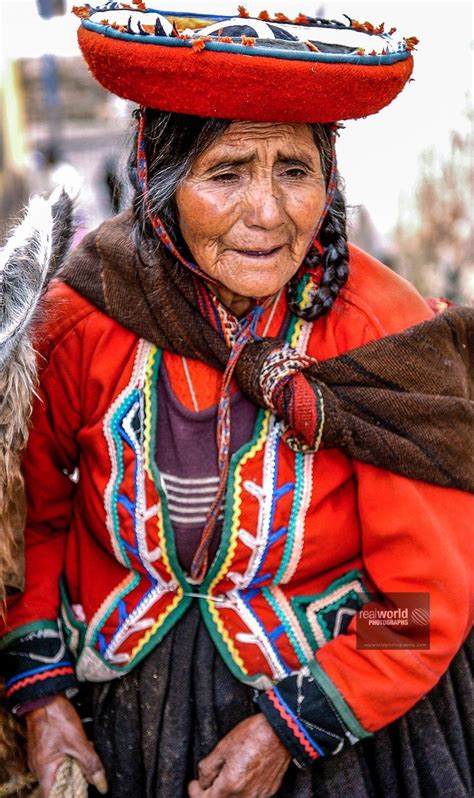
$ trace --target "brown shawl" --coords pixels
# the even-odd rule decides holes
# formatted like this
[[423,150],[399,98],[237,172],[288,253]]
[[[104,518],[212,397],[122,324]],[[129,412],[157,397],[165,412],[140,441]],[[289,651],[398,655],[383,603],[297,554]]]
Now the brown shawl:
[[[322,444],[325,448],[336,447],[351,457],[411,478],[474,492],[474,452],[472,444],[472,353],[474,322],[474,309],[459,307],[446,311],[435,318],[322,362],[304,372],[308,380],[317,383],[324,399],[325,417]],[[102,225],[87,236],[66,262],[59,277],[99,308],[127,328],[156,345],[182,355],[200,359],[223,371],[230,352],[224,341],[197,309],[195,277],[154,245],[138,250],[134,240],[132,212],[128,211]],[[265,406],[259,385],[262,362],[275,345],[273,338],[247,344],[239,360],[235,374],[241,390],[256,404]]]

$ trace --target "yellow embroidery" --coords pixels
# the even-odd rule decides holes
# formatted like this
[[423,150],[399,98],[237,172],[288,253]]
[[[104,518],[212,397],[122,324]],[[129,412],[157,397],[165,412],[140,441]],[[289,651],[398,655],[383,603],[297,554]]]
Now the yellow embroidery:
[[153,383],[153,370],[154,370],[158,353],[156,346],[151,346],[149,351],[145,370],[144,395],[145,406],[144,435],[145,469],[150,479],[153,481],[153,476],[150,463],[150,453],[152,449],[151,441],[152,437],[152,431],[151,427],[153,414],[152,411],[152,402],[151,391]]
[[[291,336],[290,342],[291,348],[296,348],[303,326],[305,323],[303,319],[298,319],[295,324],[293,332]],[[312,282],[313,281],[309,280],[302,293],[302,307],[306,306],[307,301],[312,288]]]
[[178,587],[175,597],[171,603],[160,615],[152,626],[134,648],[131,653],[129,663],[130,664],[135,657],[153,636],[163,623],[166,618],[179,604],[183,595],[182,588]]
[[109,614],[115,607],[118,600],[136,586],[137,577],[131,571],[113,590],[109,592],[100,605],[89,622],[85,642],[85,646],[89,645],[96,634],[102,627],[106,619],[106,613]]
[[[152,422],[155,415],[153,404],[156,400],[156,382],[154,378],[157,358],[159,353],[157,347],[152,346],[149,353],[145,372],[144,397],[145,404],[144,439],[144,464],[145,470],[150,480],[154,482],[154,476],[151,465],[154,451],[153,438],[154,427]],[[154,635],[164,622],[167,616],[171,614],[180,602],[183,596],[182,588],[177,586],[176,595],[166,609],[161,613],[152,626],[140,640],[131,652],[129,664]],[[162,505],[160,500],[156,516],[157,522],[157,538],[161,553],[161,559],[168,573],[174,578],[174,572],[171,565],[167,549],[163,520]]]
[[292,348],[296,348],[297,343],[304,323],[302,319],[298,319],[295,324],[293,332],[290,340],[290,344]]
[[[254,445],[248,450],[239,463],[235,471],[234,488],[233,514],[227,555],[218,573],[210,586],[209,591],[211,595],[215,586],[229,569],[232,560],[234,556],[238,541],[239,526],[242,500],[242,470],[246,463],[254,457],[264,446],[267,439],[271,411],[266,411],[259,436]],[[234,661],[241,669],[243,673],[248,674],[243,660],[234,645],[222,621],[213,601],[208,600],[208,608],[219,633],[226,644]]]

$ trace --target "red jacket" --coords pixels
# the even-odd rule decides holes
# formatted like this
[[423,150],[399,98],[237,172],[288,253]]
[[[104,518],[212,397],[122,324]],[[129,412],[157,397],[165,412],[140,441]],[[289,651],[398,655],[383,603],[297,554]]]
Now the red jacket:
[[[184,403],[187,399],[180,357],[159,350],[116,323],[64,284],[56,284],[49,293],[54,310],[41,336],[40,385],[24,467],[28,504],[25,593],[11,600],[3,645],[6,651],[33,632],[44,641],[43,629],[53,631],[60,613],[79,680],[104,681],[129,671],[164,636],[193,600],[189,593],[203,593],[200,603],[208,629],[234,676],[264,690],[280,684],[264,711],[278,712],[294,735],[304,735],[284,694],[285,680],[310,662],[312,675],[353,741],[400,717],[438,681],[469,631],[469,563],[473,500],[469,494],[416,481],[349,459],[336,449],[303,455],[292,452],[281,439],[279,425],[269,412],[260,411],[253,440],[232,458],[222,542],[207,579],[199,588],[189,583],[177,562],[166,503],[153,455],[156,419],[156,381],[162,356]],[[350,278],[329,314],[313,324],[294,320],[286,338],[299,350],[322,360],[432,317],[432,312],[410,284],[355,247],[351,249]],[[372,591],[430,593],[430,648],[357,649],[355,612]],[[7,688],[12,704],[69,686],[73,667],[65,655],[41,666],[9,674]],[[193,381],[210,405],[217,399],[222,374],[197,361],[192,362]],[[283,297],[267,334],[276,334],[286,307]],[[311,760],[322,750],[305,739],[300,742]],[[79,465],[79,483],[69,477]],[[268,310],[257,328],[263,331]],[[63,573],[62,610],[59,583]]]

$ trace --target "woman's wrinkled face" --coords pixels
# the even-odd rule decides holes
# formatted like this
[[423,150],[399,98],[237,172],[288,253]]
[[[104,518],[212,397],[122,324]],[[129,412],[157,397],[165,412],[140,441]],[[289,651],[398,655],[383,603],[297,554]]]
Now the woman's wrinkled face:
[[191,172],[176,192],[176,198],[181,232],[197,265],[206,273],[232,292],[245,297],[261,297],[274,294],[291,279],[303,261],[325,202],[325,182],[322,174],[320,156],[310,127],[305,125],[241,122],[234,122],[195,160]]

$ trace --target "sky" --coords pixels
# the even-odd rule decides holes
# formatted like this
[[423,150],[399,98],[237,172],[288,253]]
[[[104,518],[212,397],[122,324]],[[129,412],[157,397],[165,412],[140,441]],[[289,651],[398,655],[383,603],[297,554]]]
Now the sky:
[[[346,13],[352,18],[377,24],[384,21],[387,28],[395,26],[398,34],[417,37],[420,41],[415,56],[414,79],[391,105],[372,117],[347,123],[338,143],[339,169],[346,182],[346,195],[350,205],[364,204],[381,234],[388,234],[397,221],[399,208],[410,201],[415,189],[421,152],[432,149],[441,156],[448,151],[451,131],[466,132],[468,123],[466,111],[473,100],[473,5],[469,2],[418,0],[347,2],[299,0],[283,0],[266,4],[264,0],[253,0],[246,3],[248,10],[256,15],[265,6],[270,12],[283,11],[291,17],[299,12],[343,20],[342,14]],[[59,55],[78,55],[75,35],[78,20],[70,14],[47,22],[37,19],[34,0],[0,0],[1,50],[3,57],[29,57],[52,51]],[[163,0],[167,5],[167,9],[229,14],[234,14],[239,0]],[[159,7],[160,2],[148,0],[147,6]],[[21,22],[21,36],[17,31]]]

